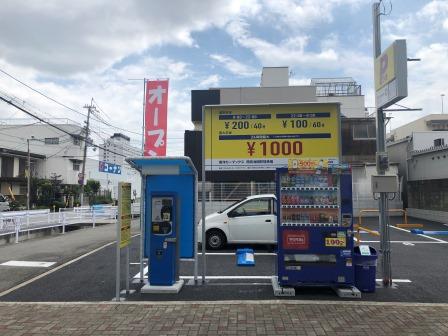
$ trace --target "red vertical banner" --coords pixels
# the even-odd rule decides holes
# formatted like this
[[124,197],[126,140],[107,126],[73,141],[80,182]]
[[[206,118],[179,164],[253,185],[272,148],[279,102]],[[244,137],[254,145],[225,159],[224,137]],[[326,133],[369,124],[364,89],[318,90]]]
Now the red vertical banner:
[[168,94],[168,80],[146,81],[145,106],[145,135],[144,156],[166,156],[167,136],[167,116]]

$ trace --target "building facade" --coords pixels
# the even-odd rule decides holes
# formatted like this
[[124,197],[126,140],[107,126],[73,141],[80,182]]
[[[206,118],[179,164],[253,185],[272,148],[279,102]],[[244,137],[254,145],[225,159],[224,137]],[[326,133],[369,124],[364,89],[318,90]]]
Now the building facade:
[[82,162],[83,148],[83,128],[75,122],[65,119],[50,120],[51,123],[61,129],[61,131],[47,124],[41,123],[30,124],[30,120],[12,119],[0,123],[0,147],[2,151],[0,157],[2,170],[0,180],[2,193],[12,188],[15,195],[26,195],[26,180],[25,171],[27,164],[28,140],[31,160],[31,177],[48,178],[57,175],[63,184],[77,184]]
[[122,165],[125,161],[124,162],[125,157],[136,157],[142,155],[142,150],[135,147],[131,146],[129,137],[121,133],[114,133],[110,138],[105,141],[99,151],[99,160],[104,161],[111,163]]

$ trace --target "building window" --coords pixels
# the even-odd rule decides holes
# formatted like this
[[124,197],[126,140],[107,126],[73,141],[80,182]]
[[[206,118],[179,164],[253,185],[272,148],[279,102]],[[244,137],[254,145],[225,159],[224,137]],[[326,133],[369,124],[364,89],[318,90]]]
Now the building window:
[[353,127],[353,139],[356,140],[369,140],[376,139],[376,128],[374,124],[354,124]]
[[438,138],[440,139],[435,139],[434,142],[434,146],[437,147],[444,146],[445,144],[444,138]]
[[44,142],[46,143],[44,144],[48,144],[52,145],[55,144],[59,144],[59,138],[55,137],[53,138],[45,138]]
[[73,144],[76,145],[81,145],[81,141],[80,138],[77,137],[73,137]]
[[80,163],[78,162],[73,162],[73,170],[75,171],[79,171],[80,169]]
[[28,185],[20,185],[19,188],[19,194],[22,195],[26,195],[28,193],[27,186]]

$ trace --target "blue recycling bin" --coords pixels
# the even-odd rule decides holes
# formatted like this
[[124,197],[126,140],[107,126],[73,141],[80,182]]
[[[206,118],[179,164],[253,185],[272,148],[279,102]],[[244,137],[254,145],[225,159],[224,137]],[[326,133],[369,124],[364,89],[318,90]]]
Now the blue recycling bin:
[[255,264],[254,257],[254,253],[253,249],[247,248],[243,248],[241,249],[237,249],[236,253],[237,259],[237,265],[240,266],[254,266]]
[[361,255],[359,246],[355,246],[354,249],[355,281],[355,286],[362,292],[374,292],[376,287],[376,272],[377,258],[378,258],[376,250],[372,247],[369,247],[370,251],[370,255]]

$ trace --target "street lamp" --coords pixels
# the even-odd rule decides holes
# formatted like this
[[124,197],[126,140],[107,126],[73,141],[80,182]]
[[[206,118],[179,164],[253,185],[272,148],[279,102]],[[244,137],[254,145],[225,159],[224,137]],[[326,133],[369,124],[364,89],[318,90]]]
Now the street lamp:
[[441,95],[441,110],[443,115],[444,113],[444,107],[443,102],[444,104],[444,98],[445,94],[443,92]]

